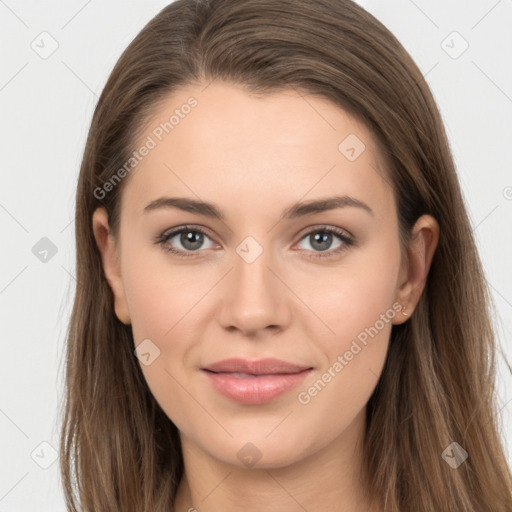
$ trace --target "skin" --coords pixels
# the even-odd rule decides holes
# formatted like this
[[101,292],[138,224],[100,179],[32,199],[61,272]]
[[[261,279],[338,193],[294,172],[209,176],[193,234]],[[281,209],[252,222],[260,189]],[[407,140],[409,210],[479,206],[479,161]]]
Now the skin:
[[[294,89],[258,98],[235,84],[217,82],[187,86],[173,93],[150,122],[141,141],[192,95],[199,103],[131,172],[123,189],[119,240],[112,238],[104,208],[95,211],[92,221],[107,280],[113,292],[117,319],[132,326],[135,346],[148,338],[161,352],[150,365],[140,365],[152,394],[180,431],[185,467],[174,511],[216,511],[220,510],[271,511],[335,510],[353,512],[382,510],[380,503],[369,504],[368,492],[358,481],[366,406],[384,366],[392,325],[407,321],[420,298],[438,240],[439,226],[431,216],[421,216],[415,225],[405,259],[400,252],[396,204],[372,136],[365,126],[329,101],[312,95],[299,95]],[[241,405],[216,392],[200,370],[203,365],[231,357],[254,359],[273,357],[314,368],[302,385],[262,405]],[[298,400],[299,393],[309,389],[349,348],[358,335],[391,309],[395,314],[307,405]],[[328,197],[346,194],[367,204],[374,213],[350,206],[280,221],[282,211],[298,202]],[[212,202],[226,213],[223,221],[173,208],[164,208],[143,214],[144,206],[161,196],[186,197]],[[193,256],[187,258],[171,254],[153,241],[165,231],[188,224],[203,228],[208,233],[198,250],[182,244],[178,235],[164,243]],[[356,242],[335,255],[332,251],[344,244],[336,235],[319,250],[313,235],[327,226],[348,231]],[[365,150],[351,162],[337,147],[351,133],[365,143]],[[250,264],[235,250],[248,235],[254,238],[263,252]],[[262,456],[252,468],[236,455],[249,442],[257,448],[244,448]],[[394,302],[406,307],[407,316],[393,309]],[[330,250],[332,257],[317,256]]]

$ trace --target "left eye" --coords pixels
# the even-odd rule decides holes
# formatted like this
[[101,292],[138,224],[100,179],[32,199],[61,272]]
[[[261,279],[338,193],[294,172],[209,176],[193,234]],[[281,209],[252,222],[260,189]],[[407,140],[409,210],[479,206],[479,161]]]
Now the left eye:
[[[183,227],[170,232],[162,234],[157,238],[156,243],[160,245],[167,251],[181,257],[187,257],[194,256],[193,252],[199,252],[200,249],[205,249],[212,248],[216,245],[202,229],[195,227]],[[349,234],[343,230],[326,227],[321,227],[310,231],[301,238],[299,242],[308,241],[312,249],[305,250],[313,253],[311,257],[327,257],[332,256],[346,249],[353,244],[353,240]],[[335,248],[331,248],[334,237],[341,241]],[[209,239],[211,243],[210,247],[203,247],[205,239]],[[177,243],[181,244],[181,248],[176,248]]]
[[[331,228],[322,228],[320,229],[316,229],[307,233],[306,235],[302,237],[301,241],[310,241],[309,243],[313,248],[313,252],[327,253],[325,254],[314,254],[314,256],[319,256],[321,257],[335,254],[345,249],[352,244],[352,238],[340,230]],[[332,246],[333,238],[337,238],[341,242],[333,249]]]

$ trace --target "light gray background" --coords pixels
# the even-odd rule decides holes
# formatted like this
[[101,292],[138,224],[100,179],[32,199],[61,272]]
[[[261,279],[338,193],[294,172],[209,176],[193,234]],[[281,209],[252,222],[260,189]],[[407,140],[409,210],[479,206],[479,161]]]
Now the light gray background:
[[[77,0],[66,1],[0,0],[0,124],[1,156],[0,221],[2,240],[0,252],[1,376],[0,401],[0,511],[64,511],[57,460],[53,459],[52,446],[57,450],[59,437],[58,406],[62,388],[64,334],[70,314],[74,283],[74,206],[75,184],[93,108],[111,70],[122,51],[147,21],[169,2],[165,1]],[[397,36],[421,68],[440,106],[488,278],[500,317],[496,320],[501,345],[512,360],[512,284],[511,280],[512,160],[512,0],[451,1],[403,0],[386,1],[364,0],[358,2],[377,17]],[[510,462],[512,444],[512,377],[500,357],[499,396],[503,418],[503,437]],[[45,236],[55,245],[58,252],[45,263],[36,257],[32,248]],[[45,59],[36,53],[51,50],[51,37],[59,44],[55,52]],[[469,47],[460,56],[466,40]]]

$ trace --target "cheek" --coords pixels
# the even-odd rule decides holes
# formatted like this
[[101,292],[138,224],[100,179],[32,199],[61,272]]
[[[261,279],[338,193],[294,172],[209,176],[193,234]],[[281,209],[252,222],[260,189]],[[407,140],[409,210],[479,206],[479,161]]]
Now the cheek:
[[140,254],[126,260],[123,275],[126,297],[128,304],[135,341],[141,338],[153,337],[157,340],[167,340],[194,316],[196,307],[213,283],[212,276],[208,277],[208,272],[197,267],[169,263],[163,250],[156,252],[153,247],[147,256]]
[[335,438],[348,429],[355,419],[365,408],[374,390],[380,376],[385,361],[389,340],[390,324],[386,324],[384,328],[368,336],[364,343],[357,338],[340,341],[336,349],[331,352],[328,363],[320,369],[302,389],[298,390],[296,412],[294,416],[298,431],[302,428],[308,432],[322,434],[317,438],[312,440],[312,444],[318,448]]
[[392,306],[396,299],[397,283],[400,266],[400,250],[398,239],[391,233],[380,238],[367,247],[353,250],[340,264],[313,274],[304,285],[303,290],[307,290],[308,304],[329,329],[320,326],[322,335],[331,333],[329,341],[324,346],[331,357],[333,351],[342,349],[349,340],[354,338],[366,328],[374,325],[384,314],[393,317],[395,311]]
[[375,387],[385,362],[393,320],[397,313],[395,302],[396,283],[400,264],[400,253],[398,241],[394,244],[383,238],[383,243],[377,244],[365,251],[354,252],[343,267],[333,269],[328,276],[317,276],[316,289],[324,292],[311,295],[311,305],[329,329],[312,330],[308,332],[309,339],[314,340],[316,348],[322,352],[322,364],[314,376],[301,388],[298,401],[309,413],[303,412],[318,423],[319,429],[324,421],[325,428],[339,429],[339,422],[349,421],[365,406]]
[[130,313],[135,348],[140,345],[140,353],[150,353],[149,361],[139,357],[141,369],[148,386],[155,399],[178,428],[186,429],[192,418],[205,414],[187,392],[190,387],[189,382],[191,368],[189,364],[191,351],[197,350],[198,338],[195,331],[204,320],[204,298],[218,278],[205,268],[199,271],[199,267],[193,268],[180,265],[170,265],[165,260],[165,254],[151,264],[146,263],[154,255],[146,256],[136,255],[134,251],[135,256],[124,260],[123,274],[126,296]]

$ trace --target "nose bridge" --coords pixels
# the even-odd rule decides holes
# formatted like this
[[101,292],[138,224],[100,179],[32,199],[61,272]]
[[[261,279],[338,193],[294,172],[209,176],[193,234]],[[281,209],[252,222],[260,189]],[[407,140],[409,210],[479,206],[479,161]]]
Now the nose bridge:
[[269,245],[269,238],[261,242],[249,235],[236,247],[233,259],[233,270],[230,274],[223,299],[222,323],[227,327],[236,327],[245,332],[263,329],[268,326],[280,326],[287,321],[285,298],[282,285],[273,273],[276,266],[275,253]]
[[273,251],[269,244],[269,238],[260,241],[251,236],[247,236],[236,248],[236,254],[234,258],[234,268],[233,279],[235,288],[234,293],[242,300],[247,303],[259,301],[264,301],[269,302],[276,291],[275,283],[272,282],[275,278],[270,270],[275,263],[273,256]]
[[251,240],[246,240],[239,245],[236,250],[236,255],[234,259],[234,278],[236,287],[238,291],[256,294],[265,291],[269,284],[269,277],[272,277],[269,268],[272,268],[272,250],[267,246],[265,248],[251,237]]

